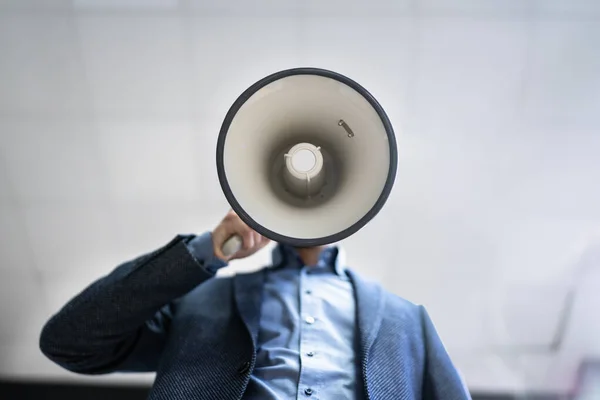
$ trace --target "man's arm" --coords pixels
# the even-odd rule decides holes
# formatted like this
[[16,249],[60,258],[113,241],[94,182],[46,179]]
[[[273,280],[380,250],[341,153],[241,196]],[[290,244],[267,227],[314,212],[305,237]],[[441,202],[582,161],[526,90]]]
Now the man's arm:
[[[75,372],[90,374],[106,373],[117,370],[138,371],[151,371],[155,368],[163,346],[173,310],[176,304],[175,300],[214,275],[208,268],[216,264],[212,258],[212,247],[210,233],[200,236],[179,236],[162,248],[122,264],[108,275],[94,282],[70,301],[45,324],[40,337],[40,348],[47,357],[61,366]],[[196,244],[196,254],[192,255],[188,246],[191,242]]]
[[426,354],[424,375],[423,382],[423,400],[470,400],[471,397],[465,383],[447,353],[430,317],[423,306],[419,306]]
[[[214,275],[217,269],[224,266],[230,259],[247,257],[264,247],[269,242],[246,226],[235,213],[230,212],[212,232],[199,236],[178,236],[162,248],[122,264],[111,273],[93,283],[70,301],[45,324],[40,337],[40,348],[45,355],[59,365],[74,372],[89,374],[98,374],[116,371],[152,371],[156,369],[166,339],[173,314],[176,310],[178,299]],[[233,256],[224,259],[220,250],[223,243],[234,234],[243,238],[243,248]]]

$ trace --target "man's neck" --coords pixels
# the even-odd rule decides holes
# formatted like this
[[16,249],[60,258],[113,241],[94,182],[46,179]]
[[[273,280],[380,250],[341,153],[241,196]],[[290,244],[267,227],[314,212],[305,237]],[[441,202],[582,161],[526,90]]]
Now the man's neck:
[[321,254],[323,250],[328,246],[324,245],[322,246],[309,247],[301,248],[295,248],[304,265],[311,266],[315,266],[318,262]]

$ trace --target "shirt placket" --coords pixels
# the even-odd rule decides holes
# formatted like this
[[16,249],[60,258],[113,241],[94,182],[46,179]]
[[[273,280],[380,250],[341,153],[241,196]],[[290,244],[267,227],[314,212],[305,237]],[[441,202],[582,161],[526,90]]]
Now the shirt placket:
[[318,303],[316,302],[314,290],[311,286],[311,279],[306,266],[301,269],[299,290],[300,296],[300,316],[301,320],[300,341],[300,353],[301,369],[299,382],[297,399],[320,399],[319,395],[320,383],[314,367],[319,357],[317,346],[319,333],[319,320],[321,316],[318,309]]

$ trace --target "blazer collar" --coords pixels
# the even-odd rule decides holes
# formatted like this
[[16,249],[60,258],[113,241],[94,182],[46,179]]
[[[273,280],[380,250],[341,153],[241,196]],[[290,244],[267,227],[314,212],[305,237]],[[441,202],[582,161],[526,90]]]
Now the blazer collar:
[[[366,373],[369,352],[377,336],[381,324],[382,316],[385,304],[385,298],[381,286],[373,282],[363,280],[355,273],[348,268],[347,273],[353,285],[355,294],[358,330],[360,347],[359,354],[361,360],[363,375]],[[366,383],[366,376],[363,377]]]
[[239,314],[250,334],[256,350],[261,313],[261,308],[263,293],[263,289],[266,271],[263,269],[256,272],[236,275],[233,279],[234,289],[234,295],[237,308]]

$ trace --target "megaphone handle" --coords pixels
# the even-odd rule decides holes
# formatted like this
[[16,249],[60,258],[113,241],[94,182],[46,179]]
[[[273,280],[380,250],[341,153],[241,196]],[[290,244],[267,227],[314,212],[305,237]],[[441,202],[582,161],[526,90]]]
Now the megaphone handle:
[[242,247],[243,242],[241,237],[237,235],[233,235],[235,236],[230,237],[223,245],[221,249],[224,256],[228,257],[231,256],[240,250]]

